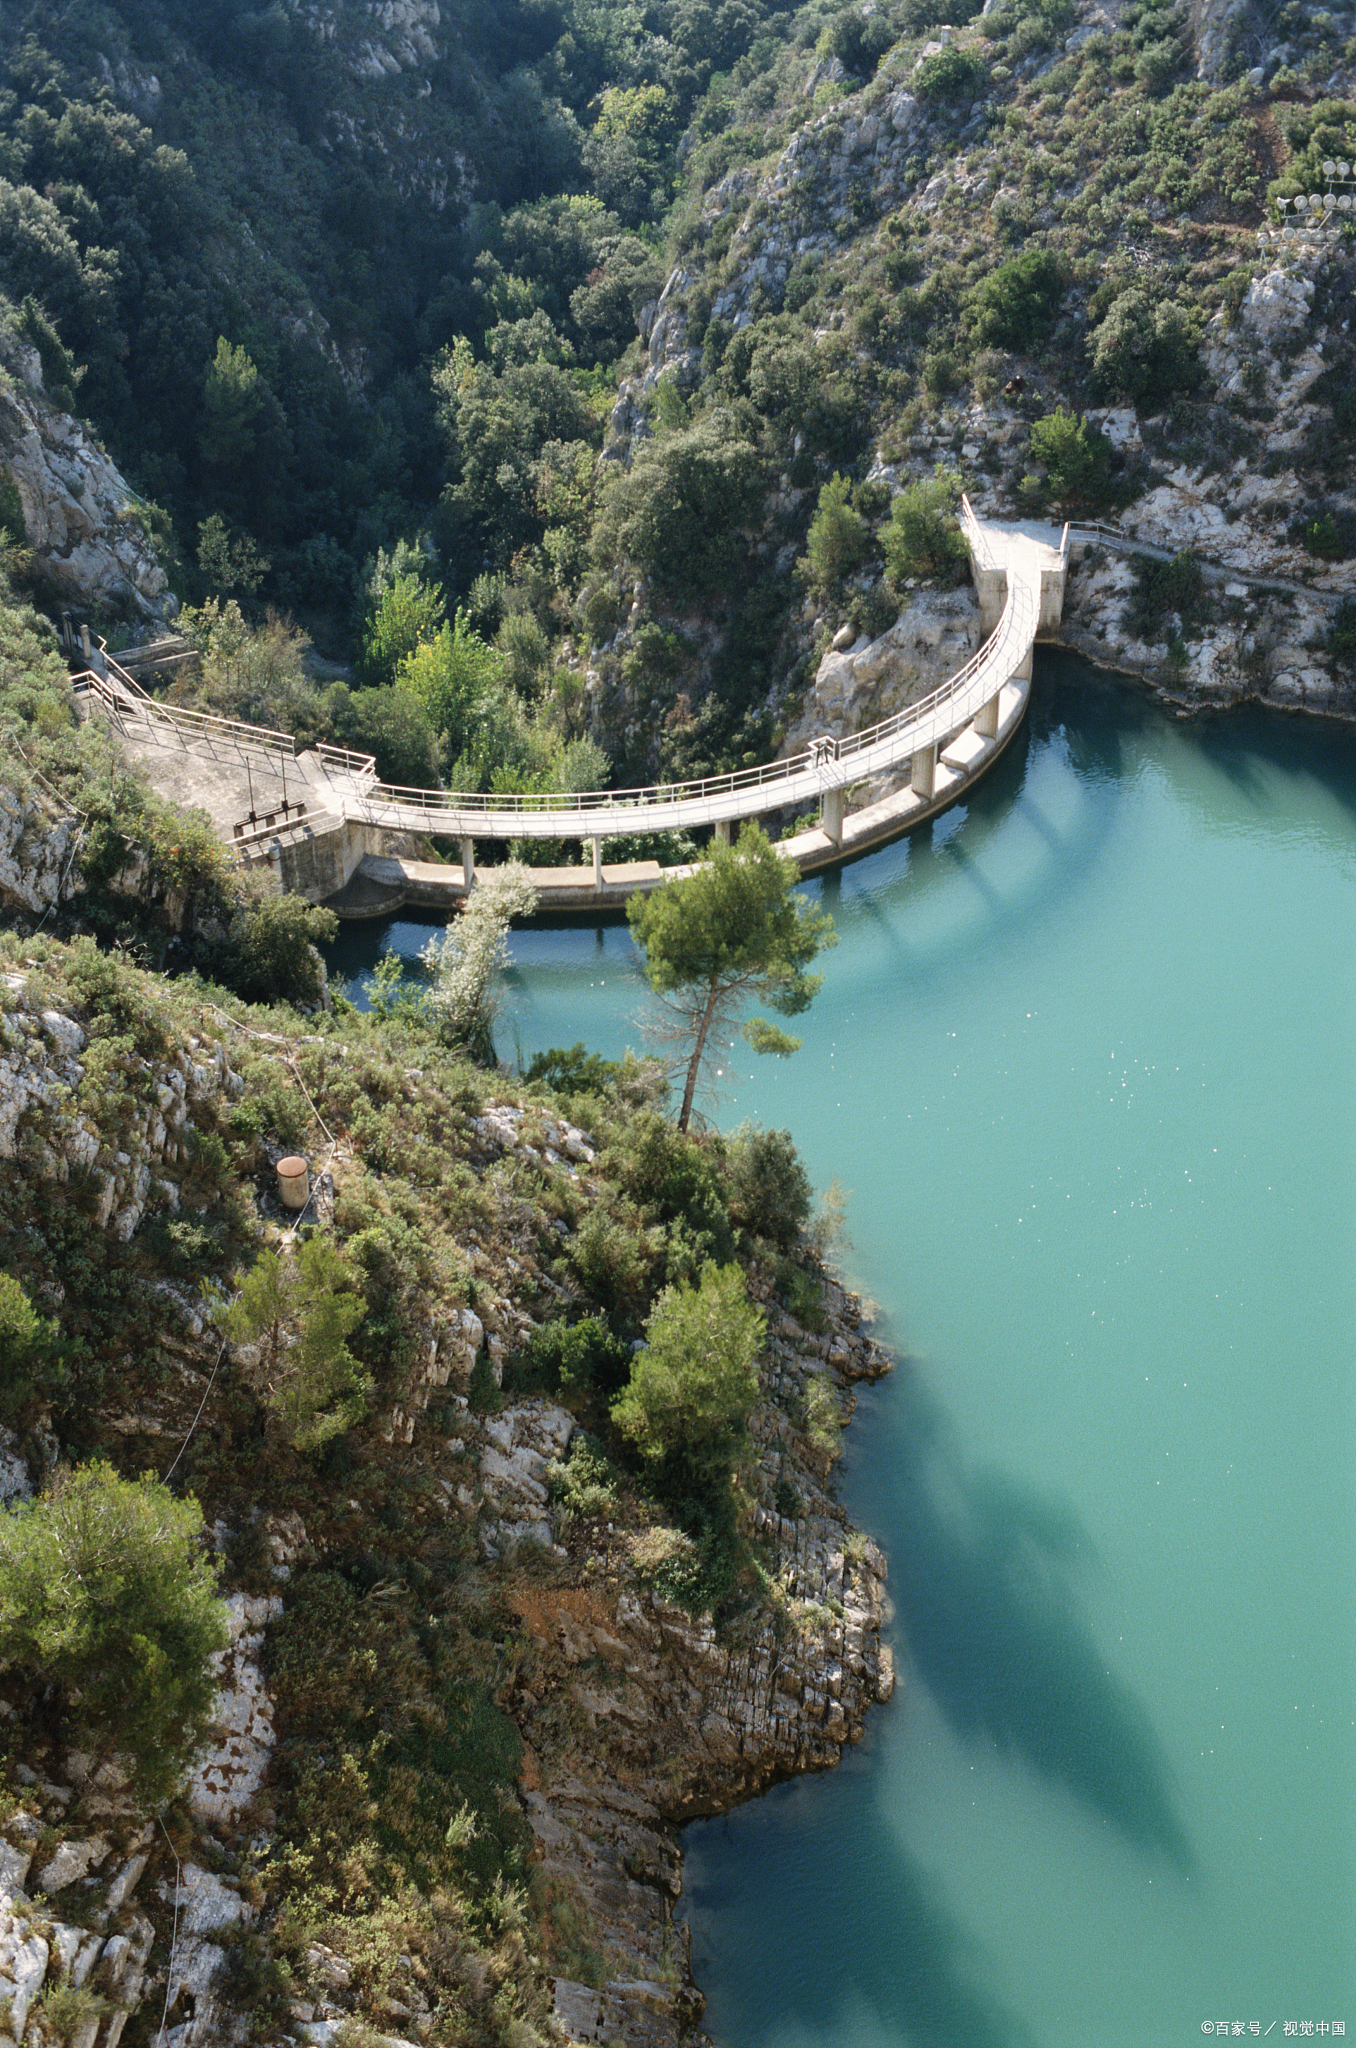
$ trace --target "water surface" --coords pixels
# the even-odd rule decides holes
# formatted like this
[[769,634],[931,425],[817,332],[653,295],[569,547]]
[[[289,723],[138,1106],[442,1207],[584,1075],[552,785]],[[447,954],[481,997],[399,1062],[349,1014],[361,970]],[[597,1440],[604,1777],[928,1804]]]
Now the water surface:
[[[1063,656],[1042,656],[1027,730],[969,803],[818,886],[843,935],[793,1061],[742,1061],[714,1114],[789,1126],[819,1186],[836,1176],[852,1190],[850,1275],[879,1303],[901,1367],[864,1398],[845,1462],[844,1495],[890,1556],[901,1689],[840,1769],[688,1830],[686,1906],[711,2030],[725,2048],[1164,2048],[1231,2025],[1356,2021],[1356,1442],[1352,1431],[1356,1118],[1356,739],[1344,727],[1247,715],[1184,723]],[[608,1054],[638,1043],[643,994],[624,927],[526,932],[515,944],[515,1007],[500,1050],[587,1041]],[[384,940],[414,952],[425,930],[405,925]]]

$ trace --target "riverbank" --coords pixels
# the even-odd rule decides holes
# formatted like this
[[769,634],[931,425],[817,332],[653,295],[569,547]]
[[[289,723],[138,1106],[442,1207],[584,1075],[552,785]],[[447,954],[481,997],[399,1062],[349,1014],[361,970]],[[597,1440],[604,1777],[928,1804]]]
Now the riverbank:
[[892,1611],[885,1593],[887,1562],[876,1544],[851,1524],[828,1482],[827,1458],[816,1455],[796,1421],[816,1389],[831,1389],[850,1414],[850,1385],[889,1370],[888,1361],[863,1327],[858,1301],[829,1283],[821,1335],[774,1309],[761,1375],[763,1397],[749,1424],[754,1451],[751,1531],[765,1597],[720,1633],[636,1583],[635,1560],[644,1533],[610,1528],[601,1549],[572,1542],[552,1584],[526,1583],[508,1597],[540,1656],[563,1667],[565,1681],[587,1719],[592,1740],[573,1768],[545,1774],[530,1755],[523,1785],[541,1871],[551,1884],[579,1900],[605,1943],[606,1968],[589,1983],[558,1976],[553,1984],[555,2016],[571,2041],[620,2040],[630,2048],[672,2048],[691,2040],[706,2001],[693,1977],[687,1929],[673,1917],[683,1886],[683,1853],[677,1829],[686,1821],[726,1811],[782,1779],[832,1768],[862,1738],[867,1712],[895,1691],[894,1653],[881,1638]]
[[[1,1223],[9,1268],[43,1309],[90,1331],[116,1372],[39,1375],[0,1433],[5,1498],[41,1490],[53,1461],[103,1456],[176,1475],[202,1503],[229,1604],[231,1645],[217,1664],[216,1732],[196,1761],[167,1838],[43,1723],[28,1729],[29,1691],[12,1672],[5,1680],[8,1810],[0,1810],[0,1978],[25,2016],[76,1957],[122,2002],[90,2047],[112,2048],[130,2013],[169,2011],[171,2048],[253,2038],[329,2043],[355,2020],[395,2040],[460,2041],[453,2018],[471,1992],[500,2012],[485,2037],[521,2048],[549,2039],[551,2012],[568,2037],[677,2048],[702,2011],[673,1907],[683,1880],[677,1829],[796,1773],[830,1769],[894,1686],[883,1554],[847,1518],[831,1482],[856,1383],[890,1370],[856,1303],[796,1241],[733,1234],[727,1148],[685,1142],[640,1099],[593,1100],[587,1125],[537,1095],[352,1017],[230,1016],[218,1000],[83,949],[7,936],[0,1041],[0,1155],[27,1162]],[[734,1257],[765,1323],[726,1546],[712,1552],[630,1463],[607,1409],[628,1345],[595,1321],[607,1278],[590,1263],[600,1237],[622,1277],[616,1329],[643,1329],[649,1299],[707,1241]],[[292,1217],[278,1206],[276,1159],[297,1145],[312,1164],[310,1227],[327,1235],[359,1309],[367,1410],[320,1459],[299,1453],[271,1419],[261,1356],[243,1339],[227,1348],[183,1270],[187,1246],[212,1298],[265,1247],[287,1257]],[[572,1330],[592,1362],[558,1385],[532,1348],[535,1333]],[[110,1005],[127,1028],[112,1070],[100,1050]]]

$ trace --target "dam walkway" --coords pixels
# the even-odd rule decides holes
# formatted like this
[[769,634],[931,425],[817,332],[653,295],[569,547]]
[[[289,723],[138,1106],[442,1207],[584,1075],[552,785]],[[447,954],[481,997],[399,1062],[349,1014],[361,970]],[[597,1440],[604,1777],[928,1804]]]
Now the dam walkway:
[[[581,841],[593,860],[577,867],[533,867],[543,909],[619,908],[630,894],[687,871],[648,861],[609,865],[602,856],[609,837],[704,828],[727,840],[739,823],[775,812],[814,813],[814,823],[780,842],[806,875],[882,843],[957,800],[1006,747],[1027,708],[1034,640],[1059,626],[1068,561],[1070,530],[980,521],[964,498],[961,515],[986,637],[976,654],[940,687],[856,735],[818,738],[787,759],[700,780],[615,791],[508,796],[402,788],[378,782],[372,758],[323,745],[298,755],[290,736],[154,701],[103,649],[72,685],[78,704],[108,719],[147,764],[157,785],[182,801],[203,804],[240,860],[271,863],[283,886],[350,916],[385,915],[404,904],[451,910],[474,884],[477,841]],[[392,847],[414,835],[459,842],[460,863],[411,861]],[[854,807],[853,796],[885,782],[887,792]]]

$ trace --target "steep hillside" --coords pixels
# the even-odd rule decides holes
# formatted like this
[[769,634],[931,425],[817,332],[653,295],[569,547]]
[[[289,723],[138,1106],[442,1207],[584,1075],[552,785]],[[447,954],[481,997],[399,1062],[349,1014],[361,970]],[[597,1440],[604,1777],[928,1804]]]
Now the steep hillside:
[[[735,1147],[693,1146],[610,1090],[589,1100],[587,1134],[549,1103],[461,1065],[426,1037],[344,1018],[233,1020],[204,988],[160,984],[83,946],[5,939],[0,1156],[24,1162],[0,1217],[5,1269],[52,1326],[24,1373],[6,1377],[2,1444],[8,1498],[97,1453],[127,1472],[168,1470],[202,1502],[234,1615],[216,1712],[221,1725],[161,1837],[114,1774],[94,1782],[17,1671],[4,1674],[9,1817],[0,1819],[8,1925],[28,1918],[27,1948],[0,1945],[0,1963],[28,2007],[93,1931],[128,1940],[89,1980],[128,2006],[167,1999],[177,2044],[276,2039],[287,2021],[385,2020],[427,2042],[539,2040],[551,2002],[567,2017],[587,2008],[626,2041],[674,2041],[699,2010],[670,1908],[682,1881],[671,1823],[747,1795],[776,1774],[831,1765],[893,1680],[880,1635],[884,1562],[825,1491],[851,1378],[885,1370],[854,1305],[804,1256],[764,1238]],[[630,1354],[607,1333],[636,1328],[658,1286],[735,1247],[766,1328],[734,1523],[648,1484],[605,1418]],[[252,1259],[328,1243],[354,1309],[364,1400],[348,1425],[299,1453],[277,1408],[263,1345],[222,1336],[221,1304]],[[316,1161],[314,1218],[296,1241],[276,1197],[273,1160],[298,1145]],[[173,1933],[173,1856],[217,1904]]]
[[[1009,1],[941,23],[938,0],[772,10],[757,0],[664,0],[646,12],[561,2],[512,10],[377,7],[39,10],[9,48],[8,183],[0,220],[0,281],[55,365],[46,382],[88,413],[137,489],[171,515],[179,593],[282,603],[319,633],[329,654],[362,653],[362,625],[403,567],[493,647],[498,679],[538,729],[601,741],[619,780],[735,763],[784,732],[837,626],[874,636],[898,617],[911,580],[947,574],[886,522],[893,500],[940,465],[943,498],[963,479],[995,508],[1121,516],[1173,550],[1185,544],[1260,577],[1341,586],[1353,542],[1349,227],[1324,255],[1259,239],[1272,193],[1322,189],[1324,161],[1356,159],[1350,14],[1295,5],[1270,26],[1250,8]],[[1325,635],[1323,612],[1295,621],[1247,613],[1240,623],[1276,679],[1324,669],[1283,652]],[[1179,669],[1200,619],[1170,607],[1157,664]],[[822,489],[838,474],[849,494],[806,552]],[[499,746],[511,774],[559,774],[529,745]],[[1104,605],[1090,634],[1138,634]],[[463,750],[444,725],[443,773]]]
[[[528,2048],[559,2025],[632,2043],[677,2044],[701,2014],[672,1907],[682,1883],[674,1826],[791,1772],[831,1767],[893,1685],[882,1555],[846,1521],[831,1480],[855,1380],[889,1370],[855,1303],[831,1277],[805,1174],[785,1133],[681,1134],[663,1114],[659,1071],[563,1051],[535,1081],[470,1063],[417,992],[378,977],[365,1015],[329,989],[311,944],[332,919],[242,886],[196,819],[152,800],[95,728],[71,723],[59,664],[35,619],[3,604],[1,719],[14,740],[0,777],[0,1359],[0,1498],[46,1514],[81,1473],[98,1489],[145,1475],[135,1498],[197,1504],[225,1604],[205,1733],[177,1797],[144,1783],[145,1738],[116,1703],[102,1742],[82,1735],[90,1698],[20,1633],[13,1550],[24,1513],[0,1525],[0,1981],[13,2040],[147,2041],[168,2011],[172,2043],[398,2038]],[[685,1392],[680,1436],[648,1438],[626,1415],[646,1350],[707,1357],[690,1322],[719,1310],[726,1382]],[[45,1571],[28,1589],[69,1647],[68,1579]],[[309,1201],[300,1215],[283,1204],[279,1161],[309,1161]],[[172,1638],[150,1691],[184,1676]],[[120,1647],[96,1674],[122,1700]],[[113,1615],[136,1560],[120,1542]],[[133,961],[172,962],[172,980]]]

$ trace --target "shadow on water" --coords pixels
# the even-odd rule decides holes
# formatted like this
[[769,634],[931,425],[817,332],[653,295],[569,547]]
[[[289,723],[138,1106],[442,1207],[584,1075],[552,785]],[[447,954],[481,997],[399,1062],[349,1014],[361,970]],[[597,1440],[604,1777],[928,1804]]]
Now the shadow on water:
[[764,1801],[758,1840],[743,1839],[734,1858],[722,1853],[707,1872],[699,1843],[726,1830],[725,1822],[700,1823],[685,1832],[690,1860],[682,1918],[695,1914],[692,1967],[700,1985],[716,1958],[703,1936],[709,1926],[722,1948],[735,1944],[743,1955],[777,1955],[781,1966],[758,1973],[756,2013],[710,2017],[717,2033],[749,2047],[784,2036],[808,2042],[848,2040],[864,2027],[914,2048],[1035,2048],[1036,2038],[1022,2020],[979,1982],[987,1958],[950,1909],[939,1884],[913,1862],[873,1800],[853,1799],[851,1858],[871,1882],[852,1886],[851,1926],[834,1925],[839,1905],[830,1858],[816,1859],[816,1888],[823,1887],[824,1926],[798,1953],[787,1950],[781,1888],[756,1882],[756,1870],[785,1851],[772,1837],[779,1823],[779,1793]]
[[[890,1587],[910,1660],[910,1684],[921,1682],[961,1743],[982,1743],[1061,1788],[1141,1853],[1189,1876],[1195,1861],[1175,1807],[1167,1762],[1148,1719],[1128,1688],[1111,1674],[1079,1606],[1078,1579],[1098,1564],[1090,1537],[1072,1506],[993,1468],[969,1469],[941,1406],[903,1361],[889,1383],[861,1391],[858,1428],[846,1451],[844,1481],[852,1512],[880,1532],[890,1554]],[[886,2039],[911,2048],[1035,2048],[1035,2034],[994,1990],[995,1959],[952,1909],[940,1882],[912,1857],[890,1800],[881,1797],[872,1723],[864,1750],[846,1758],[833,1781],[786,1784],[740,1815],[690,1827],[686,1913],[693,1923],[696,1980],[743,1986],[736,2011],[711,2013],[713,2028],[744,2045]],[[787,1943],[788,1909],[818,1930],[802,1943]],[[866,1453],[865,1438],[888,1431],[889,1457]],[[748,1974],[750,1956],[777,1956],[778,1968]]]
[[896,1460],[891,1477],[891,1586],[913,1666],[955,1733],[963,1739],[987,1737],[997,1748],[1062,1786],[1142,1851],[1163,1855],[1184,1876],[1193,1870],[1192,1852],[1176,1812],[1166,1759],[1146,1715],[1129,1690],[1113,1676],[1077,1604],[1076,1573],[1095,1562],[1085,1531],[1069,1507],[992,1470],[969,1470],[951,1441],[940,1410],[905,1366],[898,1374]]

